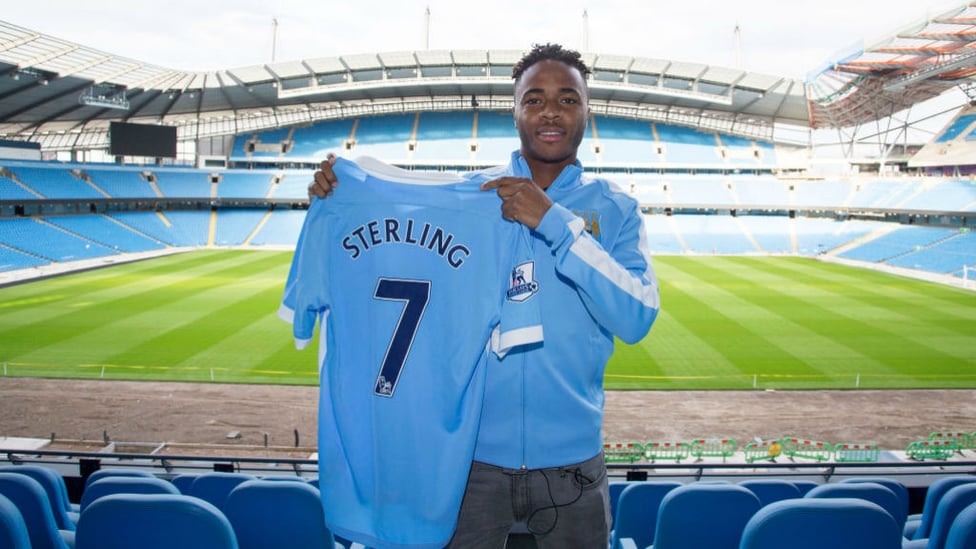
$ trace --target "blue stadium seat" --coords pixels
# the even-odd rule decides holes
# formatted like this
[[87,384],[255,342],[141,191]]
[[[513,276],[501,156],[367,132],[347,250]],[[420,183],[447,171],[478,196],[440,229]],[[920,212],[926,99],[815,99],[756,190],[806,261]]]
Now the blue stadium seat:
[[800,490],[801,497],[820,484],[820,483],[814,481],[801,479],[799,479],[790,481]]
[[909,539],[925,539],[930,537],[932,524],[939,502],[948,490],[961,484],[976,482],[976,478],[969,476],[951,476],[938,479],[931,483],[926,492],[922,513],[917,515],[910,515],[907,520],[903,532],[905,537]]
[[0,495],[6,496],[19,509],[27,526],[32,549],[68,549],[75,546],[75,532],[58,528],[49,500],[42,485],[37,481],[26,475],[15,473],[0,473]]
[[[909,491],[906,485],[897,479],[885,477],[854,477],[843,479],[840,483],[850,483],[873,482],[889,488],[899,499],[902,505],[899,509],[899,513],[903,513],[906,520],[909,514],[910,500],[910,496]],[[903,527],[904,522],[900,523]],[[898,517],[895,516],[897,522]]]
[[7,549],[31,549],[31,543],[26,523],[23,516],[15,504],[7,497],[0,495],[0,547]]
[[775,502],[762,508],[749,520],[744,529],[739,549],[822,549],[827,546],[833,549],[900,549],[902,540],[899,529],[890,515],[876,504],[856,498],[800,498]]
[[165,480],[154,477],[126,476],[115,476],[113,477],[104,477],[89,484],[82,495],[80,504],[82,512],[96,500],[107,495],[119,493],[138,494],[179,494],[177,487]]
[[901,499],[890,489],[878,483],[866,482],[856,483],[834,483],[821,485],[808,492],[804,498],[857,498],[872,502],[878,505],[892,516],[899,528],[903,528],[906,518],[906,509],[902,504]]
[[177,547],[181,549],[238,549],[238,544],[234,532],[227,518],[214,506],[200,499],[178,494],[112,494],[98,499],[84,510],[79,521],[75,549],[168,549]]
[[958,514],[952,524],[945,545],[945,549],[973,549],[976,545],[976,503],[969,505]]
[[651,481],[647,482],[629,482],[621,493],[616,505],[615,519],[612,524],[613,528],[610,539],[610,549],[621,549],[621,539],[628,538],[638,547],[646,547],[653,542],[655,534],[657,517],[661,502],[666,494],[683,485],[675,481]]
[[616,512],[617,502],[619,501],[619,497],[623,490],[631,484],[631,481],[612,481],[608,483],[609,504],[611,517],[611,524],[616,524]]
[[965,509],[971,505],[976,504],[976,483],[968,483],[955,486],[946,491],[940,500],[935,512],[928,538],[916,538],[903,544],[903,549],[944,549],[951,528],[958,515]]
[[795,484],[788,480],[782,479],[768,478],[770,479],[755,479],[743,480],[737,484],[751,490],[759,499],[762,506],[765,506],[776,501],[803,497],[800,490]]
[[[659,509],[653,547],[661,549],[737,549],[746,523],[760,508],[759,499],[748,489],[729,482],[718,482],[712,483],[696,482],[673,489],[664,496]],[[622,548],[637,547],[631,539],[622,539]]]
[[256,549],[276,547],[286,547],[294,549],[316,549],[336,547],[334,538],[326,525],[319,491],[305,482],[274,482],[266,480],[248,480],[233,489],[227,497],[222,510],[234,529],[241,549]]
[[27,475],[39,482],[44,489],[52,508],[56,523],[59,529],[71,531],[75,530],[78,517],[78,510],[73,507],[69,501],[66,484],[62,476],[54,470],[45,467],[29,465],[9,466],[0,467],[0,472],[9,472]]
[[153,473],[144,470],[136,469],[110,468],[98,469],[86,477],[85,482],[85,490],[87,490],[88,486],[101,479],[114,476],[131,476],[148,478],[149,477],[156,477]]
[[187,473],[177,475],[170,480],[170,481],[182,494],[189,495],[193,483],[200,474]]
[[198,475],[190,487],[189,495],[202,499],[212,504],[219,509],[222,509],[227,497],[233,489],[243,482],[258,478],[253,475],[241,473],[209,472]]

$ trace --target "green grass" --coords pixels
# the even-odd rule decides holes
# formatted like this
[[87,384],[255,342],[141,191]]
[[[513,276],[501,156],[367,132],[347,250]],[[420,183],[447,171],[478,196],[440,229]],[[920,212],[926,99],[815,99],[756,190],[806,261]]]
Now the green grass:
[[661,285],[662,310],[651,334],[634,346],[619,345],[608,367],[606,387],[616,389],[728,389],[751,388],[810,389],[837,388],[976,388],[976,294],[962,289],[802,258],[705,257],[659,257],[654,261]]
[[[972,388],[976,387],[976,292],[801,258],[705,257],[658,257],[654,262],[661,282],[662,311],[651,333],[637,345],[619,344],[606,372],[607,389],[671,389]],[[0,289],[0,375],[17,376],[299,384],[316,384],[316,351],[295,351],[288,325],[275,316],[291,256],[289,252],[211,250],[171,256],[23,284]]]
[[314,351],[296,352],[288,325],[275,316],[292,253],[253,251],[206,251],[175,255],[0,289],[0,359],[8,375],[92,378],[310,384],[318,382]]

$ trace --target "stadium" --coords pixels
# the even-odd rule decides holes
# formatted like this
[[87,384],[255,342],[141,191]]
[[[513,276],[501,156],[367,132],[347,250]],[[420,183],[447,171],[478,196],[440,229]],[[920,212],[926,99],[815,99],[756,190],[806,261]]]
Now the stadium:
[[[936,497],[976,473],[976,280],[976,107],[975,8],[965,3],[893,32],[875,44],[843,51],[802,80],[710,64],[584,51],[592,111],[578,156],[587,172],[610,179],[638,202],[661,286],[662,313],[648,337],[633,346],[619,343],[606,372],[605,451],[619,529],[611,547],[643,547],[654,543],[654,512],[621,503],[623,490],[647,480],[697,486],[701,480],[789,484],[799,491],[869,479],[898,498],[895,511],[879,500],[910,547],[951,547],[922,538],[962,538],[976,521],[976,493],[956,489],[952,518],[935,520]],[[261,478],[317,479],[316,440],[317,367],[312,351],[296,352],[287,326],[274,316],[309,203],[307,185],[324,156],[372,157],[413,172],[464,172],[503,165],[520,142],[512,121],[512,69],[524,50],[433,50],[362,52],[203,72],[164,68],[0,21],[0,474],[37,469],[58,472],[58,493],[47,493],[55,529],[70,531],[96,470],[141,472],[177,485],[216,471],[240,481]],[[533,546],[532,535],[516,529],[508,546]]]

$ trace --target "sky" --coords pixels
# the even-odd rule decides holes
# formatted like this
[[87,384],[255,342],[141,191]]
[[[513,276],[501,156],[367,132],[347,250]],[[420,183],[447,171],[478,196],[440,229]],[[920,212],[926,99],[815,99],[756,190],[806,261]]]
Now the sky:
[[271,62],[362,53],[432,49],[529,49],[534,43],[555,42],[584,51],[704,63],[802,79],[841,52],[866,43],[871,44],[907,26],[957,6],[962,2],[931,2],[924,0],[743,0],[734,1],[704,0],[491,0],[479,3],[460,0],[345,0],[171,0],[151,3],[137,0],[102,0],[95,2],[38,0],[5,3],[0,20],[102,51],[169,68],[198,71],[219,70]]

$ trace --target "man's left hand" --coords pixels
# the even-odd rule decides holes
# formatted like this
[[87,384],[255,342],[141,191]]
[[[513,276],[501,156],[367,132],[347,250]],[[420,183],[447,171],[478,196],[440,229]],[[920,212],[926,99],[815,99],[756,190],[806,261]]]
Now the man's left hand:
[[481,185],[481,190],[490,190],[494,189],[502,200],[502,215],[505,219],[521,223],[531,229],[535,229],[553,203],[543,190],[530,179],[514,177],[502,177],[487,182]]

